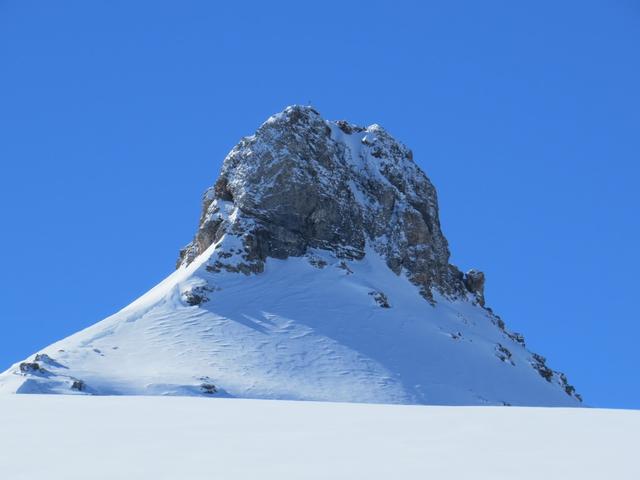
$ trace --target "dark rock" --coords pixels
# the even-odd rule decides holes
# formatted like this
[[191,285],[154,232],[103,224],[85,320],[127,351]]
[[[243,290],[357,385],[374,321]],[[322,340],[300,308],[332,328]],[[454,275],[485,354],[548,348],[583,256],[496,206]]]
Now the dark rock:
[[20,363],[19,368],[20,372],[24,374],[37,373],[42,373],[44,370],[38,363],[34,362],[24,362]]
[[467,290],[476,296],[478,303],[483,307],[485,303],[484,293],[485,281],[485,276],[483,272],[471,269],[467,272],[464,277],[464,285],[466,286]]
[[499,329],[506,333],[507,332],[505,323],[504,322],[501,317],[492,312],[488,311],[489,317],[491,319],[492,323],[496,325]]
[[347,275],[353,274],[353,272],[349,267],[345,261],[341,261],[338,265],[337,268],[339,268],[346,271]]
[[379,306],[383,308],[389,308],[391,307],[386,296],[383,292],[377,291],[372,291],[368,293],[374,298],[374,299]]
[[501,361],[510,363],[511,365],[515,365],[515,364],[512,359],[512,352],[504,346],[502,344],[498,343],[495,348],[496,355]]
[[569,384],[566,375],[563,373],[554,371],[546,365],[546,358],[533,352],[531,364],[536,371],[546,380],[551,383],[555,376],[558,382],[568,396],[572,396],[582,403],[582,398],[580,394],[576,393],[575,387]]
[[549,382],[552,380],[554,373],[546,364],[546,358],[538,354],[534,353],[532,355],[532,361],[531,363],[533,367],[543,378]]
[[353,133],[353,129],[351,125],[347,122],[342,120],[335,122],[338,126],[343,132],[347,134],[351,134]]
[[86,385],[84,381],[76,379],[74,379],[70,388],[73,390],[80,391],[84,391],[86,387]]
[[228,201],[233,202],[233,194],[227,183],[226,178],[222,177],[218,180],[214,186],[214,190],[216,197],[224,201]]
[[182,293],[182,298],[185,303],[190,306],[197,306],[209,301],[208,293],[214,291],[211,287],[204,285],[206,286],[197,286],[183,292]]
[[510,339],[517,343],[521,344],[522,346],[526,346],[525,344],[525,340],[523,335],[517,332],[505,332]]
[[213,394],[217,393],[218,389],[217,388],[214,384],[210,383],[202,383],[200,386],[201,391],[206,394]]
[[582,398],[580,394],[577,393],[575,387],[572,385],[568,383],[568,379],[564,373],[559,373],[558,375],[562,386],[567,395],[572,396],[579,400],[581,402],[582,402]]
[[324,260],[320,258],[314,256],[310,256],[309,259],[309,263],[313,266],[319,269],[323,269],[327,266],[327,262]]

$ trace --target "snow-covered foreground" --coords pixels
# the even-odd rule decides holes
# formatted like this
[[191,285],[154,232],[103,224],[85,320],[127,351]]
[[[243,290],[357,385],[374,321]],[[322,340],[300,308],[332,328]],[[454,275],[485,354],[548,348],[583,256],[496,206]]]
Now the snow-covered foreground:
[[46,478],[50,480],[97,479],[332,479],[424,478],[445,479],[639,479],[640,475],[637,453],[640,440],[640,411],[549,408],[408,406],[179,397],[102,397],[30,395],[0,395],[0,478],[13,480]]

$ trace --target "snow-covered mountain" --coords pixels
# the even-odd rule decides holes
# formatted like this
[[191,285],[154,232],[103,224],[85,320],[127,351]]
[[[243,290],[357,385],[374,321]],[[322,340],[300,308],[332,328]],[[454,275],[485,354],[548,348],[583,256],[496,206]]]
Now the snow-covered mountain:
[[449,263],[448,244],[440,229],[436,192],[430,181],[414,162],[412,152],[377,125],[362,128],[343,121],[326,121],[311,107],[293,106],[269,118],[252,136],[243,138],[225,159],[220,177],[204,196],[202,215],[194,240],[181,251],[177,270],[153,289],[116,314],[46,348],[0,375],[0,392],[123,395],[192,395],[391,403],[579,406],[581,400],[564,375],[548,368],[543,357],[527,350],[522,335],[508,331],[501,319],[485,306],[483,273],[473,270],[465,274]]

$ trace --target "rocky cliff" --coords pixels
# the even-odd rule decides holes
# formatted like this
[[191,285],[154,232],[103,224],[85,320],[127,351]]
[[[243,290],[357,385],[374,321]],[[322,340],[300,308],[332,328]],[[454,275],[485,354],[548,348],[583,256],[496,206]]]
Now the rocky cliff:
[[181,251],[178,266],[186,265],[226,234],[238,239],[218,248],[212,268],[247,272],[261,272],[266,258],[284,258],[303,255],[313,248],[332,251],[338,258],[362,259],[367,244],[384,257],[389,268],[397,274],[403,274],[420,287],[424,297],[432,302],[434,289],[447,296],[460,297],[469,292],[483,296],[474,280],[465,281],[464,275],[449,262],[448,243],[440,228],[436,190],[428,178],[413,160],[413,152],[378,125],[362,127],[343,121],[325,121],[313,107],[292,106],[268,119],[252,136],[243,138],[226,157],[219,180],[205,193],[200,224],[194,240]]

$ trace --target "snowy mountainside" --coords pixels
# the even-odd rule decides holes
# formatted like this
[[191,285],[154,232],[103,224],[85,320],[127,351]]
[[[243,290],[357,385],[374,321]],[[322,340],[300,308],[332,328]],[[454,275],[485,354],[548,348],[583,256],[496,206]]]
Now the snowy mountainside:
[[365,128],[322,119],[313,108],[296,106],[270,118],[255,134],[242,140],[226,157],[219,180],[205,194],[200,224],[193,242],[182,250],[177,270],[157,286],[118,313],[44,349],[0,375],[0,392],[117,395],[191,395],[360,402],[471,405],[533,405],[578,406],[581,400],[564,375],[548,368],[543,357],[528,350],[521,335],[508,331],[500,318],[484,305],[484,276],[476,270],[463,274],[449,262],[448,244],[440,229],[435,189],[413,160],[411,152],[377,125]]

